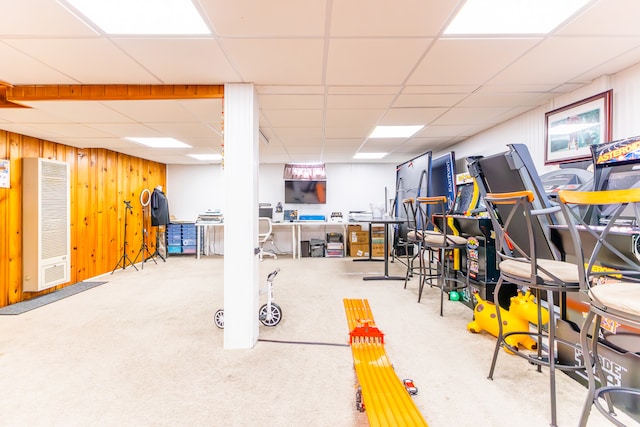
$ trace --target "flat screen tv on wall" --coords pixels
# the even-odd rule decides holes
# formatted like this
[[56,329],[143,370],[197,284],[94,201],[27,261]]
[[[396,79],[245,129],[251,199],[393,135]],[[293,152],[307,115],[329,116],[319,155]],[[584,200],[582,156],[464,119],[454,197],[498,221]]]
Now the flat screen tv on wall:
[[320,181],[316,180],[312,181],[290,180],[285,180],[285,203],[296,204],[326,204],[326,181]]

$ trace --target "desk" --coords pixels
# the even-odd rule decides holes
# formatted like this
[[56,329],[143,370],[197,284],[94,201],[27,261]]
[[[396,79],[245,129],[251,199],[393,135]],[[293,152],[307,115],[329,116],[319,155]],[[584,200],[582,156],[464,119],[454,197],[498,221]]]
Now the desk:
[[301,258],[301,240],[302,232],[303,228],[316,227],[331,227],[333,226],[338,227],[342,227],[343,241],[343,255],[346,256],[346,251],[347,227],[348,223],[346,222],[315,221],[297,221],[290,224],[295,224],[297,229],[295,232],[297,235],[297,250],[294,250],[294,258],[296,258],[295,255],[297,252],[297,258]]
[[[305,227],[311,227],[324,226],[322,227],[335,226],[342,227],[343,231],[343,237],[346,241],[347,222],[309,221],[283,222],[272,222],[272,229],[287,229],[291,231],[292,253],[293,259],[297,259],[301,258],[301,241],[302,229]],[[206,233],[209,227],[224,227],[224,223],[220,223],[200,221],[195,223],[198,230],[196,243],[197,247],[196,252],[196,258],[199,259],[201,254],[201,234]]]
[[272,222],[272,229],[281,228],[285,229],[289,228],[291,232],[292,246],[292,255],[293,259],[300,258],[300,235],[299,230],[295,222]]
[[[384,276],[367,276],[363,277],[363,280],[405,280],[405,276],[389,276],[388,269],[389,250],[388,246],[389,236],[389,226],[392,225],[405,223],[407,219],[394,217],[385,217],[381,218],[360,219],[356,222],[365,222],[369,224],[369,230],[371,230],[371,226],[375,224],[380,224],[384,225],[385,232],[384,245]],[[370,249],[370,256],[371,254],[371,239],[369,239]]]
[[[199,259],[201,254],[201,235],[204,236],[208,231],[208,227],[224,227],[224,223],[220,222],[215,222],[199,221],[195,223],[197,229],[196,236],[196,258]],[[207,251],[205,251],[205,255],[207,255]],[[207,240],[205,237],[205,243]]]

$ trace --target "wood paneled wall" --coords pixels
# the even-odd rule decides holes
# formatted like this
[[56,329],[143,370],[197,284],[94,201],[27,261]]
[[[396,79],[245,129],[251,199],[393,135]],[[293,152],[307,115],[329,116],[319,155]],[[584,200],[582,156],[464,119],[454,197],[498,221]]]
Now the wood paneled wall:
[[[127,253],[133,261],[142,247],[143,231],[143,217],[148,234],[146,241],[152,254],[155,249],[156,241],[155,234],[156,228],[151,226],[149,211],[143,214],[139,195],[145,188],[151,190],[160,185],[166,188],[166,165],[98,148],[81,149],[0,130],[0,159],[9,159],[11,163],[11,189],[0,188],[0,307],[26,300],[113,270],[123,253],[124,237],[124,216],[127,215]],[[66,161],[70,166],[71,222],[71,282],[37,293],[22,293],[22,161],[23,157],[38,157]],[[134,210],[126,212],[124,200],[130,201]]]

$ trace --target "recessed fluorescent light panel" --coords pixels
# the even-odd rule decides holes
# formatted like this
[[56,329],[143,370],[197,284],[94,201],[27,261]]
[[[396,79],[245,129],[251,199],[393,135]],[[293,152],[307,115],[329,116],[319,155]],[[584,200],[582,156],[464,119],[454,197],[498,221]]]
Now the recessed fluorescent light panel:
[[88,0],[59,0],[62,4],[66,3],[79,12],[101,29],[108,34],[145,35],[194,35],[211,34],[209,29],[194,6],[191,0]]
[[356,159],[361,159],[372,160],[381,159],[385,157],[388,153],[356,153],[353,158]]
[[220,160],[222,159],[222,155],[218,154],[189,154],[187,155],[198,160],[207,161],[211,161]]
[[421,125],[410,125],[408,126],[377,126],[374,130],[369,136],[369,138],[398,138],[409,137],[413,135],[425,126]]
[[445,35],[489,35],[510,34],[514,35],[521,34],[547,34],[583,7],[590,0],[467,0],[454,19],[444,32]]
[[154,148],[190,148],[191,146],[184,143],[173,138],[161,137],[127,137],[123,139]]

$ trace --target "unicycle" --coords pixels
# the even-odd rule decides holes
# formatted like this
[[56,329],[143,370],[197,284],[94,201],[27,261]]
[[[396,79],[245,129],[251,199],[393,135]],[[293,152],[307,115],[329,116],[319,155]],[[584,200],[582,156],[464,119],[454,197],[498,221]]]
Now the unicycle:
[[[282,310],[280,306],[273,301],[273,280],[279,272],[281,268],[277,268],[268,275],[266,289],[260,293],[267,293],[267,302],[260,307],[258,315],[259,320],[264,326],[273,327],[279,324],[282,319]],[[223,329],[224,327],[224,309],[218,309],[214,315],[214,323],[218,328]]]

